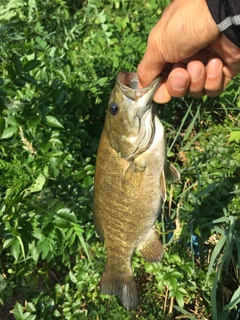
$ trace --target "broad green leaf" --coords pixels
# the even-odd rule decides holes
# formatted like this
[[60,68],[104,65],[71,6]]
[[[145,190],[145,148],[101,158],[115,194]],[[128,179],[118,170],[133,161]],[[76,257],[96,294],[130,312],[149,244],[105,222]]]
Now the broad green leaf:
[[44,248],[42,252],[42,258],[44,261],[47,256],[50,250],[49,246],[48,246],[44,247]]
[[55,311],[54,309],[53,315],[57,318],[61,318],[62,316],[62,314],[56,309]]
[[5,11],[1,10],[0,13],[0,20],[4,21],[2,20],[4,20],[8,21],[16,15],[17,13],[13,11],[9,11],[7,10]]
[[[0,115],[1,117],[4,109],[5,111],[6,107],[4,98],[0,96]],[[0,93],[1,95],[1,91],[0,89]],[[0,80],[1,82],[1,78]]]
[[41,49],[45,49],[47,45],[47,42],[42,38],[38,36],[36,38],[36,42],[38,43],[41,48]]
[[42,174],[40,174],[35,181],[29,188],[25,189],[22,193],[24,196],[25,197],[32,193],[41,191],[42,190],[44,185],[46,181],[46,179],[44,175]]
[[5,128],[5,121],[4,117],[0,116],[0,139],[2,136],[3,132]]
[[13,135],[17,132],[18,128],[14,126],[7,126],[9,127],[5,127],[2,133],[1,138],[2,139],[8,139],[12,137],[13,137]]
[[21,76],[21,80],[22,79],[27,82],[30,83],[37,85],[37,83],[36,79],[31,76],[27,74],[25,74]]
[[0,276],[0,293],[3,292],[7,285],[7,282],[5,278],[1,275]]
[[44,239],[42,240],[37,243],[37,248],[36,246],[38,254],[40,254],[48,245],[48,239]]
[[184,306],[184,297],[181,292],[177,291],[176,290],[175,297],[177,302],[180,307],[183,308]]
[[66,208],[65,208],[58,210],[57,213],[58,216],[63,219],[70,222],[77,222],[76,218],[75,213],[73,213],[70,209]]
[[[56,230],[55,231],[56,237],[60,246],[62,247],[64,245],[65,237],[65,230],[62,229],[64,228],[58,227],[54,229]],[[66,222],[66,221],[60,218],[59,219],[61,220],[65,222]],[[67,223],[69,224],[68,221]]]
[[232,141],[239,142],[240,142],[240,130],[238,130],[230,132],[230,136],[228,140],[228,142],[234,142]]
[[92,185],[93,185],[93,180],[92,176],[88,175],[90,176],[86,176],[84,179],[82,184],[83,188],[87,188]]
[[12,243],[11,248],[11,253],[17,262],[19,255],[20,251],[20,247],[19,242],[16,238],[15,241]]
[[35,315],[28,312],[27,312],[25,313],[24,314],[24,320],[33,320],[37,319],[37,315],[35,313]]
[[183,278],[183,274],[176,270],[172,272],[171,275],[172,276],[176,278],[182,279]]
[[58,121],[56,117],[48,115],[47,117],[46,115],[45,122],[46,124],[52,127],[60,128],[64,128],[62,124]]
[[69,244],[70,246],[74,244],[73,243],[75,242],[76,237],[76,233],[73,233],[70,238],[69,240]]
[[77,283],[77,279],[71,270],[69,272],[69,276],[71,281],[76,284]]
[[105,77],[98,79],[96,83],[97,84],[103,84],[107,82],[108,81],[108,77]]
[[35,59],[29,61],[24,65],[23,70],[24,72],[28,72],[32,70],[37,68],[41,63],[39,60]]
[[36,247],[34,246],[31,251],[31,256],[34,261],[37,262],[39,258],[39,253]]
[[18,302],[17,301],[14,307],[13,313],[16,320],[24,320],[23,312],[23,308],[21,304]]
[[38,116],[34,117],[31,117],[29,120],[29,126],[32,128],[38,125],[39,125],[40,121],[41,123],[41,118]]
[[174,293],[177,289],[177,283],[178,285],[177,280],[177,279],[171,276],[170,276],[166,283],[168,286],[170,291],[174,291]]
[[16,55],[18,54],[13,54],[13,58],[12,56],[15,71],[18,76],[20,76],[22,72],[22,64],[18,56]]
[[171,254],[170,256],[169,254],[169,258],[172,263],[181,264],[181,257],[179,255],[175,254]]
[[60,297],[63,293],[63,289],[61,285],[57,283],[54,288],[55,290],[56,295]]
[[8,248],[10,245],[11,247],[11,245],[15,240],[15,238],[13,237],[11,238],[5,239],[3,243],[3,248]]
[[58,158],[54,157],[52,157],[49,163],[49,171],[52,177],[56,178],[59,174],[60,172],[59,167],[59,163],[63,161],[62,160]]
[[70,228],[72,225],[72,223],[68,220],[63,219],[57,216],[55,216],[54,219],[54,225],[61,229],[62,228]]

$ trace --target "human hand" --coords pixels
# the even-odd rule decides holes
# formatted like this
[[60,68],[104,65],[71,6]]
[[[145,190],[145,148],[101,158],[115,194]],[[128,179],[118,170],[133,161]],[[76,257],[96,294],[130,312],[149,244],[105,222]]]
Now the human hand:
[[240,73],[240,49],[225,36],[219,32],[216,24],[212,17],[205,0],[174,0],[164,11],[160,20],[152,30],[149,35],[147,47],[145,54],[138,67],[138,73],[140,85],[144,87],[151,83],[154,78],[161,73],[163,76],[163,82],[154,96],[154,100],[160,103],[164,103],[170,101],[172,97],[181,97],[187,94],[198,99],[205,94],[212,97],[219,95],[223,91],[234,76]]

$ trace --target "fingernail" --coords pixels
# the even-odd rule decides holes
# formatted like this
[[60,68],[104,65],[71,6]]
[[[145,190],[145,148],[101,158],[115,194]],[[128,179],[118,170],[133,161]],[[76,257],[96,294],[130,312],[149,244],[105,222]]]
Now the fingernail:
[[208,77],[211,76],[216,76],[216,75],[218,72],[221,64],[220,63],[217,59],[213,59],[208,63],[207,67],[207,71]]
[[183,90],[184,89],[188,86],[188,80],[189,82],[188,78],[187,78],[183,76],[171,76],[169,80],[170,80],[170,83],[173,89],[179,90]]
[[189,72],[190,73],[192,82],[197,82],[200,78],[202,74],[202,69],[201,69],[198,67],[194,65],[189,65],[187,69]]

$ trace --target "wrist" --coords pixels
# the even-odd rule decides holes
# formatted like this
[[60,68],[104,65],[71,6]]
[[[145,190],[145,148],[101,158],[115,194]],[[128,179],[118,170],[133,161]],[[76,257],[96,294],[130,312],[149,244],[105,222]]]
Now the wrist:
[[220,32],[223,32],[227,38],[233,42],[236,46],[240,47],[240,0],[231,0],[219,1],[213,0],[206,0],[207,5],[216,24]]

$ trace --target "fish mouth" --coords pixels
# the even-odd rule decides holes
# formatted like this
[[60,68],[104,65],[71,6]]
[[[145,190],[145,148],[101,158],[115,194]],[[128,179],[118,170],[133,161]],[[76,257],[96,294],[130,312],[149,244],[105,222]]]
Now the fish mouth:
[[123,71],[118,74],[117,78],[117,82],[120,87],[123,94],[127,97],[132,100],[138,101],[138,99],[146,95],[145,99],[148,100],[146,104],[147,106],[158,88],[161,83],[162,79],[161,75],[157,77],[146,87],[142,88],[139,89],[139,83],[138,76],[137,72],[125,72]]
[[[125,148],[124,152],[121,152],[121,157],[127,160],[132,160],[142,153],[148,149],[153,140],[155,133],[155,128],[153,106],[153,97],[161,82],[162,78],[163,77],[159,76],[153,80],[153,82],[144,88],[138,88],[139,86],[138,74],[135,72],[120,72],[117,77],[117,84],[121,92],[125,97],[126,105],[130,108],[129,112],[132,113],[133,119],[138,119],[139,123],[138,128],[139,128],[138,133],[134,136],[130,136],[122,135],[120,139],[125,143],[126,143],[132,146],[129,149]],[[136,112],[134,116],[134,112]]]

